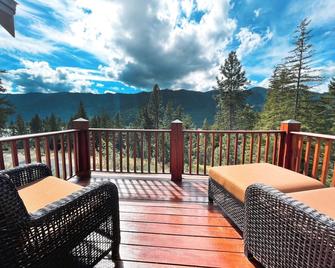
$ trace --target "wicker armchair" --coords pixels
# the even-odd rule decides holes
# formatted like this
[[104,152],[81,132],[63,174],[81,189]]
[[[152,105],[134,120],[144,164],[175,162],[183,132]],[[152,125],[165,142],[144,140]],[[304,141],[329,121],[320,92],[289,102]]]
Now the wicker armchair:
[[260,184],[255,184],[248,187],[246,194],[245,208],[246,212],[245,217],[244,233],[245,245],[245,252],[247,256],[253,257],[266,267],[313,268],[321,267],[319,268],[335,267],[335,221],[285,194],[274,189],[274,188]]
[[120,228],[119,223],[119,215],[118,192],[117,188],[113,183],[107,182],[87,186],[65,198],[59,200],[33,213],[29,214],[16,188],[45,177],[51,175],[50,169],[45,164],[33,164],[3,171],[0,174],[0,267],[91,267],[112,250],[112,258],[119,259]]

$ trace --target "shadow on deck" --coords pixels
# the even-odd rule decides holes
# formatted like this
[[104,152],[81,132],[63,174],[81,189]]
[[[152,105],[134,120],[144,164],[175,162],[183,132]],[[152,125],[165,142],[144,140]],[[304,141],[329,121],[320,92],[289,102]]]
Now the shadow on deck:
[[[173,183],[168,177],[147,175],[130,175],[102,173],[93,173],[91,180],[79,183],[84,185],[94,181],[109,180],[118,185],[120,200],[121,238],[120,256],[122,260],[113,267],[237,267],[260,267],[248,260],[243,253],[243,241],[241,235],[230,222],[215,206],[208,204],[207,199],[207,177],[184,179],[182,183]],[[107,258],[100,261],[96,267],[111,267],[112,261]]]

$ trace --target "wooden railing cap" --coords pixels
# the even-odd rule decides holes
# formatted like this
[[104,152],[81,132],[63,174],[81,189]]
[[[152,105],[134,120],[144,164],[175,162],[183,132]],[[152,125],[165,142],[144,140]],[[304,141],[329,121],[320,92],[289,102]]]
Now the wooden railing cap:
[[175,120],[171,122],[174,124],[182,124],[182,121],[178,119]]

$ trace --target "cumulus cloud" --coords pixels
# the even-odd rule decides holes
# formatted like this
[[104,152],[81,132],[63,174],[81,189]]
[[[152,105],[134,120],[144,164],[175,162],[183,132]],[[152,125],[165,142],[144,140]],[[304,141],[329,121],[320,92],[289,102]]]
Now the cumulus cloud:
[[6,88],[7,88],[9,93],[16,93],[39,92],[45,93],[68,92],[84,92],[97,93],[92,87],[93,83],[92,80],[104,80],[103,74],[98,74],[94,71],[85,69],[61,67],[53,68],[46,61],[36,61],[22,60],[23,68],[10,71],[4,75],[4,81],[11,81]]
[[[65,45],[81,49],[93,55],[102,62],[100,69],[108,73],[109,77],[117,81],[121,81],[128,85],[140,88],[151,88],[154,83],[158,83],[163,87],[173,87],[180,81],[195,73],[201,75],[198,77],[207,77],[211,69],[219,64],[217,59],[221,59],[228,43],[232,40],[233,34],[237,27],[237,22],[229,16],[230,0],[196,0],[179,1],[163,0],[159,1],[151,0],[120,0],[110,1],[106,0],[92,1],[87,0],[77,1],[70,0],[58,1],[49,1],[35,0],[38,4],[47,6],[53,10],[53,15],[58,22],[57,27],[38,21],[32,26],[32,30],[50,40],[54,40]],[[189,90],[198,85],[189,80]],[[196,21],[191,19],[193,12],[199,14]],[[209,90],[208,86],[202,90]]]
[[238,33],[236,34],[236,38],[240,43],[240,44],[237,50],[237,55],[241,58],[249,54],[261,46],[266,42],[269,40],[271,40],[273,35],[269,28],[268,28],[266,32],[263,37],[260,33],[252,32],[249,28],[245,27],[242,27]]

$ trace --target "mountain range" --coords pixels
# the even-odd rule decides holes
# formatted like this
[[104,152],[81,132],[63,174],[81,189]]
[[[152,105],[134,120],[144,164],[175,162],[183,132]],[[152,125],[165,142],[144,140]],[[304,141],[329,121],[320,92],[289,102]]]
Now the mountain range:
[[[55,93],[51,94],[39,93],[15,94],[6,94],[6,98],[15,108],[15,114],[12,114],[10,120],[14,120],[17,114],[21,114],[27,122],[37,113],[42,119],[53,113],[59,117],[66,121],[72,116],[78,108],[80,101],[84,104],[86,110],[89,116],[93,116],[105,111],[112,116],[120,112],[124,122],[128,123],[133,121],[137,115],[139,108],[146,104],[149,98],[150,92],[144,92],[136,94],[102,94],[80,93]],[[201,124],[206,117],[209,123],[213,123],[216,110],[216,104],[214,98],[218,91],[199,92],[187,90],[175,90],[165,89],[160,91],[162,104],[165,105],[170,101],[176,106],[181,105],[186,113],[192,116],[193,121],[198,128]],[[260,87],[254,87],[248,90],[247,102],[257,111],[261,110],[266,99],[267,89]]]

